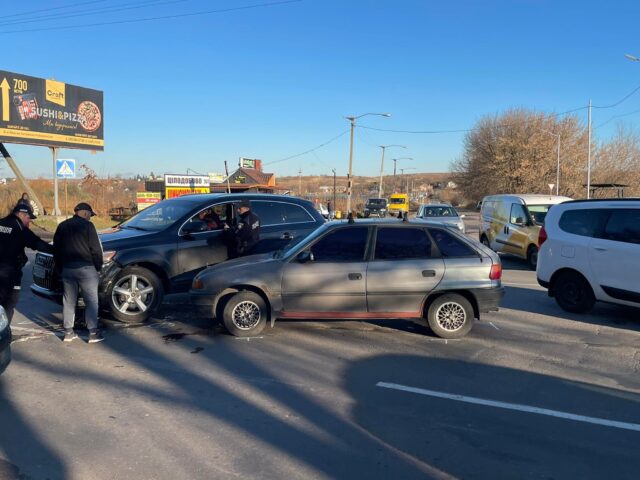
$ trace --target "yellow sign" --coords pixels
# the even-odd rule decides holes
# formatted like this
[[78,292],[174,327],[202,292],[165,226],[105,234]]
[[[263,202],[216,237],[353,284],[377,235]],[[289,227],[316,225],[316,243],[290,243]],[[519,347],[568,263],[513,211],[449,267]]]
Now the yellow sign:
[[166,199],[173,198],[184,195],[193,194],[210,193],[210,187],[166,187],[166,192],[165,197]]
[[0,88],[2,91],[2,121],[6,122],[10,122],[10,113],[9,94],[10,86],[5,76],[0,84]]
[[136,194],[137,206],[139,211],[144,209],[152,205],[161,201],[161,194],[158,192],[137,192]]
[[46,81],[45,96],[46,100],[59,105],[65,106],[65,83],[47,79]]
[[[73,136],[31,131],[23,130],[18,130],[6,128],[0,128],[0,136],[10,136],[19,139],[24,139],[26,143],[31,143],[26,140],[40,140],[60,142],[68,142],[80,145],[96,146],[103,147],[104,145],[104,140],[97,138],[86,138],[78,136]],[[18,139],[14,141],[18,144]]]

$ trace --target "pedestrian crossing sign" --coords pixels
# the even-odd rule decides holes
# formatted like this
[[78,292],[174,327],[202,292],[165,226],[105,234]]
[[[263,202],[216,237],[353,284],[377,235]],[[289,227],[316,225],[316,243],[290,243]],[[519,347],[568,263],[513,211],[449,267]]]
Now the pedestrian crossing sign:
[[75,159],[56,159],[56,173],[58,178],[75,178]]

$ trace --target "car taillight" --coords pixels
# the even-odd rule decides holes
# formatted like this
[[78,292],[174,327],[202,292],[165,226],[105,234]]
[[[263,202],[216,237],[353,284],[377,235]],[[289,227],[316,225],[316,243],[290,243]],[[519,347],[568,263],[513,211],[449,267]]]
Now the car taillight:
[[538,247],[540,247],[547,239],[548,238],[547,233],[544,227],[544,225],[539,232],[538,243]]
[[502,268],[501,264],[496,264],[494,263],[491,268],[489,276],[490,280],[500,280],[502,275]]

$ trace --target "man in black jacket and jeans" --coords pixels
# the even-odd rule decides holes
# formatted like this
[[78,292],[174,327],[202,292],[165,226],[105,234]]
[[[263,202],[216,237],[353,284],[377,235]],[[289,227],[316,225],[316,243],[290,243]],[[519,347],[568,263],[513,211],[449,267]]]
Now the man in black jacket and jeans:
[[36,218],[30,205],[26,203],[18,203],[13,209],[11,214],[0,220],[0,303],[5,309],[9,322],[11,322],[15,307],[18,301],[21,287],[22,269],[27,260],[24,250],[27,247],[42,252],[53,253],[52,247],[41,239],[29,229],[31,221]]
[[98,295],[99,275],[103,261],[103,250],[95,227],[89,219],[95,214],[89,204],[81,202],[74,209],[75,215],[71,218],[66,220],[59,225],[54,236],[54,259],[56,267],[62,274],[64,291],[63,298],[63,319],[65,332],[64,341],[69,342],[78,338],[73,329],[75,321],[75,313],[79,287],[82,291],[82,295],[86,306],[85,318],[89,332],[89,338],[88,343],[96,343],[104,339],[98,331]]

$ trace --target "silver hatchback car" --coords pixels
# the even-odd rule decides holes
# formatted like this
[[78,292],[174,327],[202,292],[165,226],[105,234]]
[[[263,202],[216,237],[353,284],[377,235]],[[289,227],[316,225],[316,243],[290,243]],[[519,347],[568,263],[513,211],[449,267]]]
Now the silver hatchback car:
[[414,319],[419,322],[426,321],[433,332],[443,338],[459,338],[467,334],[481,313],[497,310],[504,291],[501,285],[502,268],[498,255],[480,243],[463,235],[456,229],[436,223],[400,220],[360,220],[355,222],[337,221],[325,224],[306,237],[274,253],[244,257],[206,268],[195,277],[190,294],[192,303],[204,307],[208,314],[219,318],[231,334],[238,336],[251,336],[259,334],[269,322],[273,326],[276,318],[345,319]]

